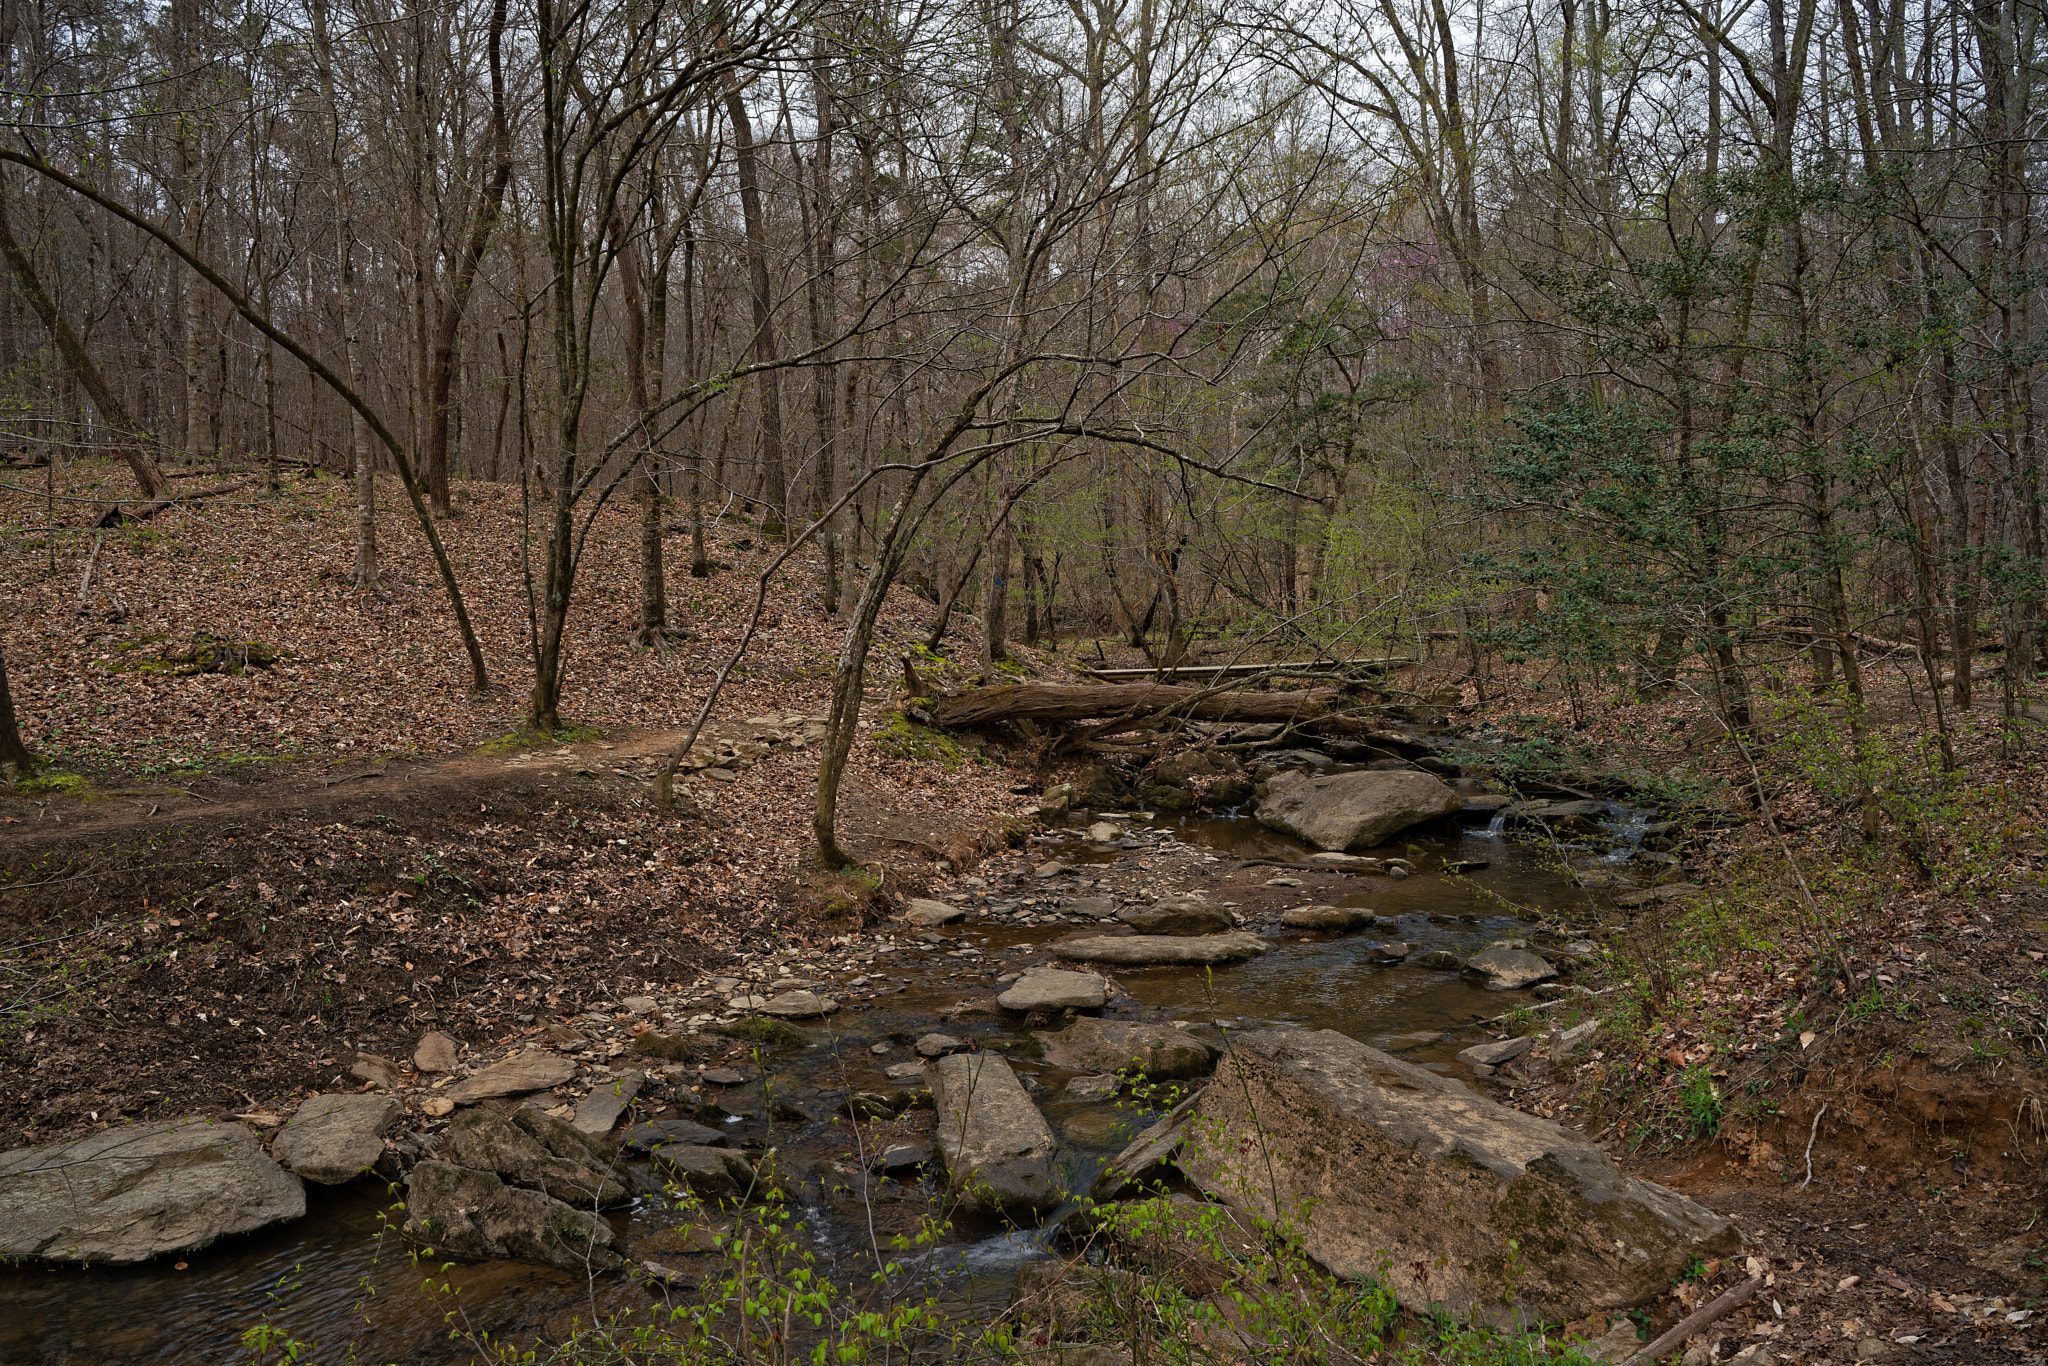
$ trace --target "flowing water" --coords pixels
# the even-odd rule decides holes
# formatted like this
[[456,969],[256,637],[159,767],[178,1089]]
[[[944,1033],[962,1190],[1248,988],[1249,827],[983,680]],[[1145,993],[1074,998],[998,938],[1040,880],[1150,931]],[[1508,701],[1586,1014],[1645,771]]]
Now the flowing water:
[[[306,1218],[191,1254],[124,1269],[17,1267],[0,1272],[0,1366],[87,1366],[115,1362],[219,1362],[248,1360],[241,1333],[264,1319],[321,1347],[313,1359],[340,1362],[353,1342],[362,1361],[429,1363],[473,1360],[469,1346],[450,1340],[451,1325],[464,1323],[513,1340],[566,1333],[571,1324],[654,1304],[662,1292],[648,1283],[504,1262],[447,1268],[415,1266],[397,1236],[378,1237],[402,1192],[363,1180],[343,1189],[309,1186]],[[1150,1014],[1237,1029],[1279,1024],[1333,1029],[1440,1071],[1470,1039],[1439,1036],[1513,1003],[1449,973],[1371,963],[1366,951],[1385,933],[1286,936],[1268,955],[1225,969],[1119,969],[1117,980]],[[1462,953],[1527,928],[1526,916],[1567,908],[1584,894],[1550,865],[1556,851],[1503,837],[1499,824],[1411,847],[1446,860],[1487,860],[1486,868],[1458,877],[1420,875],[1348,900],[1398,920],[1397,936],[1416,946]],[[911,1230],[934,1205],[932,1183],[867,1177],[847,1156],[846,1127],[819,1119],[773,1126],[772,1142],[809,1175],[795,1192],[799,1228],[821,1260],[852,1282],[865,1282],[891,1235]],[[887,1088],[880,1068],[910,1056],[902,1047],[877,1057],[869,1045],[893,1038],[899,1043],[934,1028],[933,1013],[964,994],[954,961],[914,949],[891,959],[901,992],[834,1015],[822,1042],[774,1066],[771,1082],[822,1116],[838,1091]],[[961,1228],[951,1241],[908,1262],[954,1304],[973,1311],[1001,1306],[1017,1264],[1046,1252],[1044,1232]],[[1016,1063],[1073,1157],[1077,1189],[1152,1118],[1139,1104],[1062,1104],[1056,1098],[1069,1075],[1030,1059],[1028,1048]],[[1240,859],[1295,859],[1307,848],[1244,819],[1192,817],[1153,823],[1180,840]],[[652,1199],[615,1215],[641,1243],[635,1252],[687,1272],[697,1271],[679,1240],[664,1252],[661,1231],[697,1225]],[[989,954],[1071,933],[1072,925],[975,925],[972,936]],[[1627,859],[1641,833],[1642,814],[1618,808],[1598,847]],[[967,1019],[943,1029],[993,1038],[1014,1031],[1000,1021]],[[1052,849],[1069,862],[1103,859],[1076,836]],[[732,1124],[735,1141],[762,1140],[758,1117]]]

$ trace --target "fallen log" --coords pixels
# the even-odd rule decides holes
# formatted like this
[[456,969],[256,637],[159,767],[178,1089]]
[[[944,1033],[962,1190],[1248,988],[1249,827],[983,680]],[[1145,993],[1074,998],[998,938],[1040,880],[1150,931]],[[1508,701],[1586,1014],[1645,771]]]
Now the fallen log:
[[1327,713],[1345,694],[1334,688],[1278,693],[1225,692],[1175,685],[1064,685],[1027,683],[980,688],[935,699],[931,710],[940,725],[950,728],[977,727],[1006,721],[1063,722],[1167,712],[1192,719],[1239,722],[1281,722],[1311,719]]
[[1202,679],[1212,681],[1261,675],[1285,676],[1347,677],[1365,674],[1375,675],[1414,664],[1413,657],[1390,656],[1364,658],[1284,663],[1239,663],[1223,665],[1181,665],[1162,668],[1085,668],[1084,672],[1105,682],[1132,683],[1158,679]]
[[92,524],[94,528],[104,530],[148,520],[168,509],[229,494],[254,484],[257,480],[252,477],[178,496],[159,499],[133,511],[124,510],[118,503],[108,506]]

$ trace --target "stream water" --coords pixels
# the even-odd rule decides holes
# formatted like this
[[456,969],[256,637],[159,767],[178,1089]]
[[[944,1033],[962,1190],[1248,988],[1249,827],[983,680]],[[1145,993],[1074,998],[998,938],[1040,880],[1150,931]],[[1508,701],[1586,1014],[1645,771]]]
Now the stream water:
[[[450,1337],[452,1321],[513,1341],[651,1305],[663,1292],[646,1282],[511,1263],[435,1268],[414,1265],[396,1234],[377,1236],[402,1192],[367,1180],[339,1188],[309,1186],[307,1217],[188,1255],[121,1269],[15,1267],[0,1271],[0,1366],[90,1366],[121,1361],[218,1362],[249,1360],[242,1332],[264,1320],[320,1347],[311,1359],[339,1363],[354,1343],[359,1361],[433,1363],[475,1360],[473,1348]],[[1391,936],[1385,930],[1354,935],[1287,935],[1265,956],[1228,968],[1118,970],[1117,981],[1150,1014],[1241,1029],[1279,1023],[1333,1029],[1439,1070],[1472,1038],[1433,1038],[1513,1003],[1449,973],[1371,963],[1367,946]],[[1399,920],[1398,936],[1414,945],[1463,953],[1527,927],[1521,913],[1560,910],[1584,894],[1549,864],[1552,853],[1502,836],[1497,826],[1417,845],[1422,860],[1487,860],[1488,867],[1454,879],[1425,873],[1348,900]],[[825,1115],[836,1092],[888,1086],[880,1069],[912,1055],[901,1044],[934,1028],[995,1038],[1014,1026],[985,1018],[936,1027],[933,1013],[963,996],[958,964],[930,946],[891,957],[901,992],[839,1012],[814,1046],[774,1065],[774,1081]],[[878,1247],[935,1208],[933,1180],[870,1178],[848,1161],[845,1125],[820,1118],[774,1125],[772,1141],[808,1175],[797,1192],[799,1226],[820,1259],[850,1282],[866,1283]],[[949,1301],[969,1310],[1004,1304],[1016,1265],[1045,1251],[1038,1232],[962,1227],[917,1267]],[[1069,1076],[1031,1058],[1016,1062],[1074,1159],[1078,1188],[1152,1118],[1139,1105],[1063,1104],[1054,1099]],[[1238,858],[1298,859],[1308,848],[1248,820],[1194,817],[1152,823],[1181,841]],[[696,1224],[650,1200],[617,1214],[630,1223],[635,1254],[696,1275],[681,1234]],[[1072,933],[1073,925],[980,924],[971,933],[987,954]],[[1640,815],[1616,809],[1616,821],[1584,859],[1626,857]],[[1107,858],[1078,835],[1050,842],[1051,855],[1079,863]],[[738,1139],[762,1138],[756,1118],[731,1126]],[[893,1038],[899,1046],[880,1056],[870,1046]]]

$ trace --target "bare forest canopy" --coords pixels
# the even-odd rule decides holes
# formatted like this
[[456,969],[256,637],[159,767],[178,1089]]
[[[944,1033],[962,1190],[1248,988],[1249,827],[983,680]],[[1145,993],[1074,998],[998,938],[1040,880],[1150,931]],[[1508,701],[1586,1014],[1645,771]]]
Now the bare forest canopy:
[[[705,520],[744,513],[771,538],[807,538],[819,609],[848,620],[839,698],[855,697],[878,597],[894,582],[982,622],[985,642],[1125,635],[1157,664],[1353,658],[1455,637],[1478,673],[1501,652],[1700,694],[1741,727],[1761,641],[1803,643],[1817,682],[1858,695],[1869,650],[1904,651],[1953,705],[1969,706],[1976,659],[2032,660],[2040,640],[2042,246],[2032,237],[2044,94],[2042,16],[2016,0],[1423,0],[1085,0],[870,7],[856,0],[584,5],[565,0],[81,3],[0,10],[9,137],[0,169],[5,450],[18,465],[117,454],[149,506],[191,471],[329,472],[357,480],[356,578],[377,585],[379,536],[434,539],[455,639],[469,639],[462,574],[434,533],[475,480],[520,485],[530,506],[532,723],[554,729],[579,556],[603,504],[638,502],[643,639],[669,631],[664,532],[691,533],[690,573],[710,573]],[[2008,717],[2032,669],[1999,669]],[[379,507],[376,475],[397,476],[408,503]]]

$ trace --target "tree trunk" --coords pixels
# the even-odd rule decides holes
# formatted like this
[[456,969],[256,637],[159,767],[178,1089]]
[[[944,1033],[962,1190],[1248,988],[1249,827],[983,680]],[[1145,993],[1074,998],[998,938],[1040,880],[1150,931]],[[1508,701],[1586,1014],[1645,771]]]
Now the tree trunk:
[[1249,722],[1307,720],[1334,708],[1345,694],[1334,688],[1269,693],[1217,691],[1206,688],[1160,684],[1114,685],[1013,684],[981,688],[936,700],[933,710],[940,724],[949,727],[981,726],[1003,721],[1065,722],[1168,709],[1194,719]]
[[[752,347],[756,364],[772,367],[778,356],[773,317],[774,300],[768,267],[765,216],[761,197],[758,163],[750,118],[741,90],[735,85],[728,88],[725,102],[732,126],[736,180],[739,188],[747,250],[754,331]],[[783,535],[787,525],[787,494],[778,372],[771,369],[755,377],[760,392],[761,498],[766,510],[763,529],[769,535]]]
[[5,664],[4,654],[0,654],[0,767],[10,768],[18,774],[25,773],[36,764],[35,756],[27,749],[20,735]]

